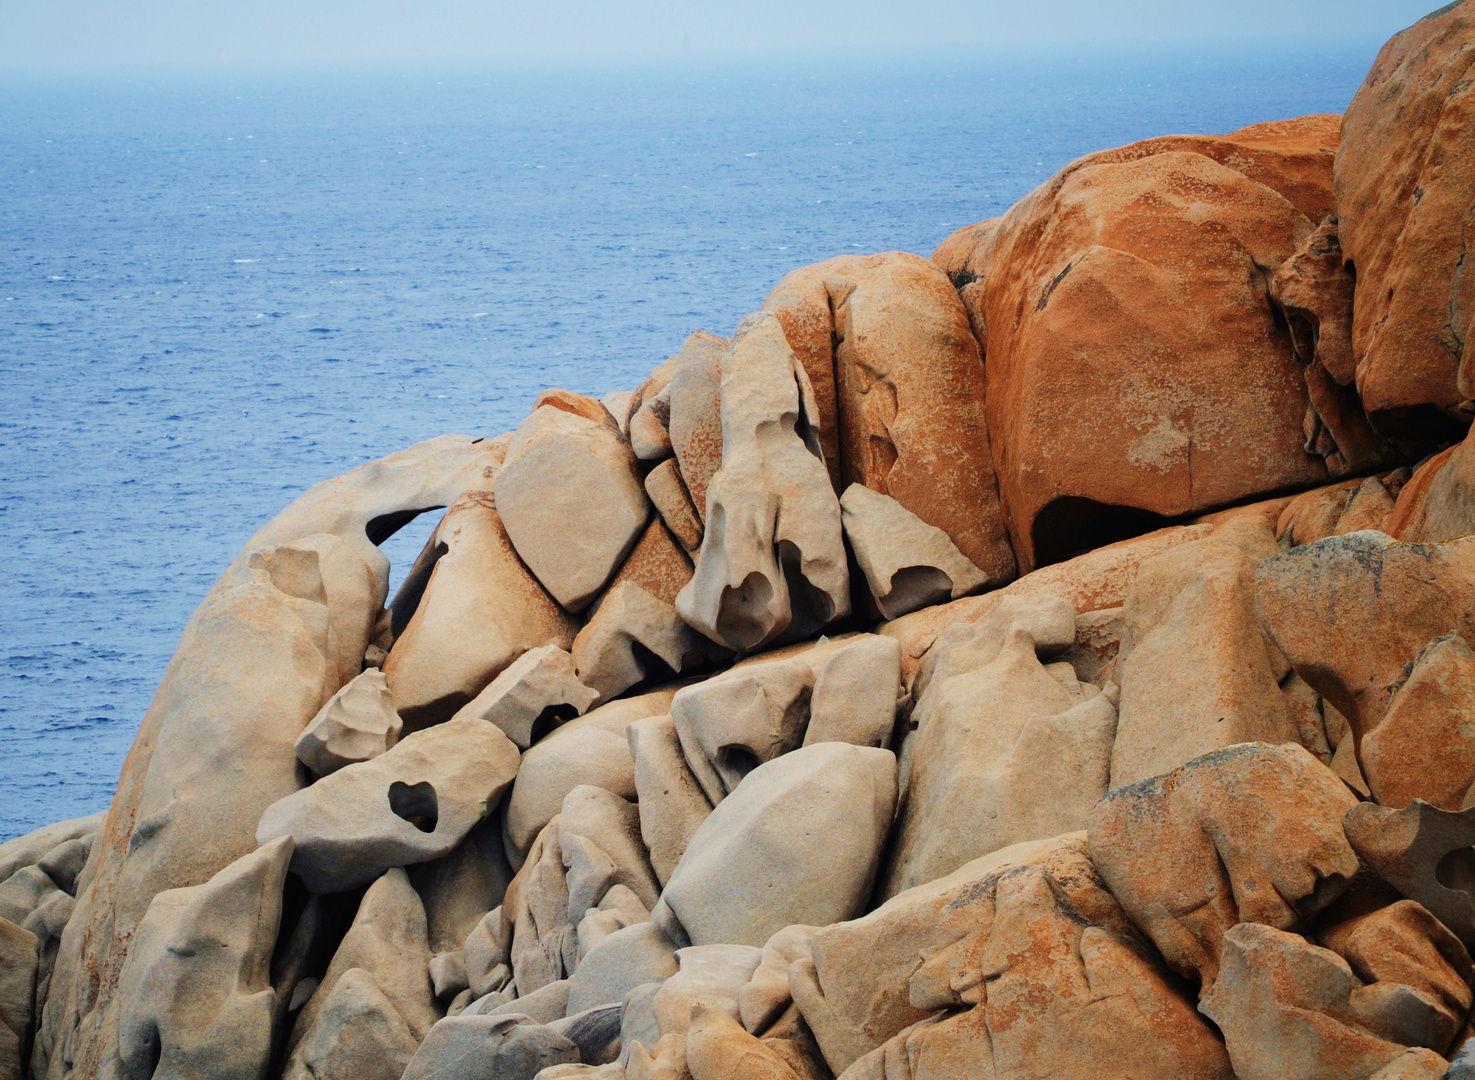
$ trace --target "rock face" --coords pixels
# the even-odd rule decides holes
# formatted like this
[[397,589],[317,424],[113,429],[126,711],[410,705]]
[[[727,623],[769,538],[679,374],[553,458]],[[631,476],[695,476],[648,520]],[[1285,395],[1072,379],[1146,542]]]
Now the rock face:
[[551,645],[566,649],[571,645],[576,626],[524,567],[511,543],[490,491],[469,492],[451,504],[429,543],[446,551],[437,559],[412,618],[395,642],[383,667],[399,713],[411,730],[441,722],[473,699],[499,674],[528,649]]
[[1475,188],[1475,157],[1468,140],[1471,91],[1467,79],[1475,30],[1468,3],[1456,3],[1440,9],[1387,42],[1349,107],[1336,160],[1335,187],[1344,259],[1357,268],[1352,338],[1357,387],[1375,423],[1390,434],[1425,437],[1464,427],[1469,417],[1456,408],[1471,395],[1467,342],[1473,296],[1463,271],[1467,210]]
[[35,1022],[35,992],[39,956],[36,936],[7,920],[0,920],[0,1077],[4,1080],[24,1080],[23,1065],[29,1058]]
[[508,450],[506,462],[496,480],[496,505],[518,554],[553,597],[568,611],[580,611],[604,586],[644,528],[650,510],[632,451],[607,413],[601,421],[547,406],[538,409],[521,425]]
[[704,331],[695,331],[686,341],[675,359],[669,388],[670,406],[669,432],[680,473],[699,519],[705,523],[707,514],[707,490],[723,459],[723,431],[720,410],[720,386],[722,374],[722,358],[728,347],[728,341]]
[[[1339,125],[1332,116],[1251,127],[1221,139],[1160,139],[1095,154],[1073,163],[1008,211],[968,267],[976,276],[973,325],[987,324],[988,424],[1006,522],[1024,571],[1151,527],[1151,522],[1281,489],[1325,482],[1325,464],[1301,448],[1308,393],[1288,335],[1274,323],[1263,267],[1279,267],[1330,210],[1330,167]],[[1192,366],[1177,363],[1185,348],[1194,351]]]
[[519,759],[516,749],[499,729],[479,719],[458,719],[415,733],[376,759],[346,767],[267,808],[256,831],[259,844],[289,835],[296,842],[291,866],[313,892],[338,892],[367,884],[391,867],[423,862],[446,855],[494,808],[517,774]]
[[722,462],[707,491],[706,528],[693,579],[680,593],[675,606],[683,619],[710,638],[738,651],[751,651],[784,635],[793,638],[808,636],[850,612],[849,579],[841,532],[840,509],[812,433],[817,411],[808,378],[784,338],[782,326],[772,315],[759,315],[741,323],[722,362],[721,392]]

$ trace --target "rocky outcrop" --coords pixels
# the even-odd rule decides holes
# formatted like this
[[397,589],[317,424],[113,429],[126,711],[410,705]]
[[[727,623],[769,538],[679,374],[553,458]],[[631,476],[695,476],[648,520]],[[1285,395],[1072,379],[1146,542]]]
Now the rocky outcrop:
[[[247,1077],[299,1080],[948,1080],[958,1078],[1455,1080],[1466,1073],[1475,981],[1475,736],[1475,580],[1459,362],[1445,349],[1457,396],[1411,351],[1433,295],[1460,321],[1452,200],[1459,188],[1464,6],[1456,4],[1392,42],[1357,102],[1332,189],[1334,116],[1141,142],[1077,161],[1001,217],[955,234],[933,256],[846,256],[795,271],[728,341],[699,331],[631,393],[543,392],[519,430],[491,440],[437,439],[312,490],[251,541],[188,625],[103,821],[66,822],[0,846],[0,1078]],[[419,511],[449,507],[392,601],[379,542]]]

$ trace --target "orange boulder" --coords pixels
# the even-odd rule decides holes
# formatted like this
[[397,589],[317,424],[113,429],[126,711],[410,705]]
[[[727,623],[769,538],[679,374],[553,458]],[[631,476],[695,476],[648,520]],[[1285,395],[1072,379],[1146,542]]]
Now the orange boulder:
[[1225,137],[1169,137],[1088,156],[1065,169],[1013,207],[991,232],[975,226],[973,250],[959,259],[967,237],[947,241],[937,256],[963,284],[974,324],[986,323],[989,430],[1005,516],[1024,571],[1183,516],[1253,496],[1326,482],[1325,462],[1302,448],[1308,390],[1288,332],[1271,311],[1267,268],[1281,267],[1331,209],[1330,168],[1339,119],[1331,116],[1249,127]]
[[1471,231],[1469,208],[1475,200],[1475,141],[1472,137],[1475,88],[1468,76],[1475,58],[1475,4],[1460,2],[1441,9],[1387,42],[1347,111],[1335,168],[1335,188],[1343,256],[1355,268],[1356,288],[1351,337],[1358,390],[1377,426],[1387,434],[1425,438],[1458,431],[1471,417],[1460,405],[1473,396],[1475,351],[1467,346],[1475,307],[1475,279],[1462,271]]

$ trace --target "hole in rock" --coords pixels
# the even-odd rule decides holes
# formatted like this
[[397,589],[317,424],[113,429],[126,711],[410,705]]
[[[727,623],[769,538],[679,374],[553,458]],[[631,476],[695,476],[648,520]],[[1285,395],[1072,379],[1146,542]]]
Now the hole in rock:
[[930,565],[916,565],[902,568],[892,575],[887,603],[888,608],[897,611],[911,611],[947,601],[951,598],[952,581],[944,571]]
[[762,763],[754,752],[747,747],[739,745],[721,747],[718,752],[718,763],[724,771],[736,775],[739,782]]
[[405,820],[423,832],[434,832],[438,822],[438,799],[434,788],[429,782],[421,782],[411,785],[396,780],[390,785],[388,796],[391,810],[397,816]]
[[577,708],[567,703],[560,703],[544,708],[532,725],[530,736],[530,744],[535,744],[564,723],[575,718],[579,715]]
[[777,546],[777,554],[788,587],[792,617],[790,625],[775,641],[784,642],[807,638],[820,630],[835,616],[834,603],[828,594],[814,585],[804,576],[802,568],[802,551],[790,540],[780,540]]
[[1437,864],[1435,872],[1436,880],[1446,888],[1475,894],[1475,847],[1461,847],[1448,852]]
[[1409,407],[1369,411],[1368,418],[1373,428],[1385,437],[1439,443],[1462,441],[1468,432],[1467,425],[1432,405],[1420,405]]
[[763,616],[773,596],[772,586],[762,574],[755,571],[747,575],[738,590],[725,587],[716,627],[720,638],[733,644],[740,649],[747,649],[757,644],[763,637]]
[[1053,500],[1036,514],[1032,528],[1035,567],[1039,567],[1065,560],[1106,545],[1154,531],[1171,524],[1171,519],[1159,514],[1133,507],[1112,505],[1077,496],[1065,496]]
[[[436,564],[449,550],[446,544],[432,542],[441,519],[436,519],[427,523],[417,554],[412,561],[410,553],[418,550],[404,542],[413,539],[412,534],[396,540],[384,549],[391,562],[391,600],[388,606],[392,614],[392,632],[397,637],[403,632],[417,609]],[[408,570],[401,575],[398,569],[408,565]]]

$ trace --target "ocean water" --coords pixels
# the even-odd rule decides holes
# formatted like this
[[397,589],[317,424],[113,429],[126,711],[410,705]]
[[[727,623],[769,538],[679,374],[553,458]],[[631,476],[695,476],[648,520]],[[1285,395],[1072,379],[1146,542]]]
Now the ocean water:
[[[190,613],[244,541],[308,484],[448,430],[490,435],[513,428],[545,385],[598,394],[635,385],[699,326],[726,335],[787,270],[840,253],[903,249],[925,254],[956,228],[997,214],[1067,161],[1092,150],[1169,132],[1224,132],[1257,121],[1346,108],[1380,42],[1151,46],[1116,54],[1030,52],[876,57],[681,58],[655,64],[286,72],[143,73],[0,80],[0,534],[7,558],[0,584],[0,839],[106,807],[138,723]],[[398,571],[407,567],[434,522],[421,519],[385,545]]]

